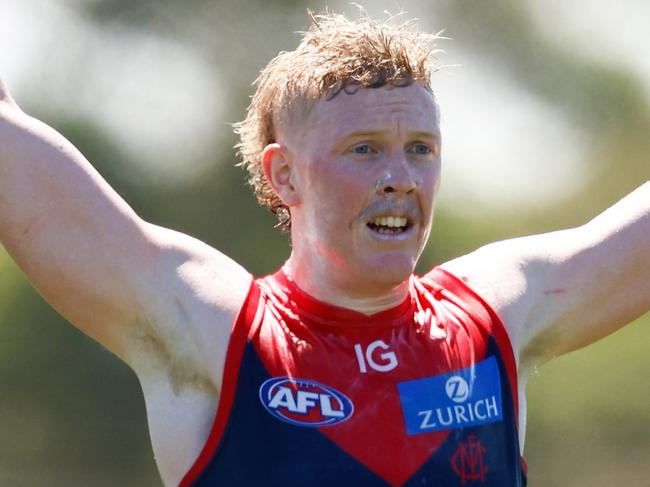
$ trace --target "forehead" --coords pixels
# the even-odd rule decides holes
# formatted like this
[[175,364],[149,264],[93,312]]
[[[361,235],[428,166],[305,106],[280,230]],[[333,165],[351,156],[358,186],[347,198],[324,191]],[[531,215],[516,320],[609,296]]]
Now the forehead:
[[434,95],[417,82],[408,86],[400,87],[387,85],[380,88],[360,88],[351,93],[342,91],[333,98],[319,100],[313,106],[305,120],[308,129],[314,130],[321,135],[344,135],[351,132],[362,131],[381,131],[394,129],[396,126],[406,131],[429,132],[436,135],[439,131],[438,110]]

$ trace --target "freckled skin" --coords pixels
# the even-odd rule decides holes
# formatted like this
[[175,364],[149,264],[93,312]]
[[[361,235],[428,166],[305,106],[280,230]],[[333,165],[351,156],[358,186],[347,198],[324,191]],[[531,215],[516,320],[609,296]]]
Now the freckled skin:
[[[301,131],[299,137],[288,136],[279,142],[286,148],[291,169],[291,178],[299,201],[290,206],[292,217],[292,253],[287,265],[296,283],[307,292],[323,300],[368,312],[375,306],[388,306],[399,303],[405,296],[408,279],[427,241],[431,225],[435,198],[440,180],[440,134],[436,103],[432,94],[417,83],[406,87],[361,88],[352,94],[342,92],[332,99],[317,102],[301,126],[310,128]],[[411,227],[406,238],[378,238],[367,226],[369,219],[380,214],[408,214]]]

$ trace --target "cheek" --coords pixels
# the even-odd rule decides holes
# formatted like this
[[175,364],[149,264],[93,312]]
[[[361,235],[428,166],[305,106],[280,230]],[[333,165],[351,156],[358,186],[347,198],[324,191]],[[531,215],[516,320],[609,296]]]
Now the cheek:
[[422,174],[422,187],[421,191],[422,197],[422,201],[425,211],[430,212],[433,208],[441,179],[440,165],[436,165]]
[[439,161],[431,166],[427,172],[426,179],[427,184],[431,189],[431,191],[435,193],[435,192],[439,186],[441,179],[441,166]]
[[331,243],[345,239],[346,232],[341,230],[348,230],[354,223],[362,212],[367,201],[367,190],[357,177],[339,172],[334,176],[330,173],[322,174],[314,185],[313,200],[311,211],[313,220],[317,221],[320,232],[326,234],[325,239]]
[[323,165],[320,169],[314,171],[312,175],[314,183],[315,192],[321,200],[331,206],[349,208],[353,206],[355,202],[362,200],[368,192],[368,185],[367,176],[357,169],[351,170],[347,168],[343,168]]

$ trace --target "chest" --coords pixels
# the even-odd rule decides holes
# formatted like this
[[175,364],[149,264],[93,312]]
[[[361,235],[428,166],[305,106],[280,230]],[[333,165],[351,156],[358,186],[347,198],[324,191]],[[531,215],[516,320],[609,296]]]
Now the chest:
[[433,320],[430,315],[421,321],[383,329],[352,328],[342,331],[281,320],[271,315],[265,317],[248,346],[248,357],[255,377],[247,387],[259,396],[252,400],[250,415],[261,415],[260,422],[278,421],[287,435],[299,434],[295,430],[317,429],[319,440],[323,438],[394,485],[401,485],[435,457],[445,458],[437,461],[434,471],[444,471],[438,463],[443,462],[448,468],[456,450],[469,441],[469,432],[477,428],[483,431],[483,441],[496,445],[514,441],[516,415],[508,372],[494,339],[470,322]]

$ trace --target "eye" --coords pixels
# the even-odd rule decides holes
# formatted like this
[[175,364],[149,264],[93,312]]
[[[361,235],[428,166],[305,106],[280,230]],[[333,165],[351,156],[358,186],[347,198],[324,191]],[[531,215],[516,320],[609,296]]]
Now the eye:
[[361,155],[366,155],[374,152],[372,148],[371,148],[369,144],[361,144],[354,146],[351,150],[353,153]]
[[416,143],[409,149],[409,153],[410,152],[417,155],[426,155],[431,153],[432,151],[430,147],[426,144],[422,143]]

